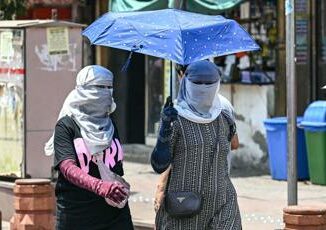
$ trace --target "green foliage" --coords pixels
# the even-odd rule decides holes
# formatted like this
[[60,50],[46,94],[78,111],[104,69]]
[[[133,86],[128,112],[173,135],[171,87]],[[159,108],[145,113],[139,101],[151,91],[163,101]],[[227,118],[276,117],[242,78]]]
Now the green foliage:
[[16,18],[16,16],[22,15],[25,13],[26,9],[26,0],[0,0],[0,20],[11,20]]

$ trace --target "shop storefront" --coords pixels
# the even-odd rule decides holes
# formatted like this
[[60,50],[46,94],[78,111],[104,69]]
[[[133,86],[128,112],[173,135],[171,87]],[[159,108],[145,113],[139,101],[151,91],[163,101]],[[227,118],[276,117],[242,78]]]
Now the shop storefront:
[[321,89],[325,84],[326,86],[326,2],[321,0],[320,1],[316,1],[315,7],[317,17],[316,18],[316,37],[312,37],[316,39],[316,75],[312,75],[316,77],[315,83],[316,85],[316,94],[314,99],[322,100],[326,100],[326,91]]

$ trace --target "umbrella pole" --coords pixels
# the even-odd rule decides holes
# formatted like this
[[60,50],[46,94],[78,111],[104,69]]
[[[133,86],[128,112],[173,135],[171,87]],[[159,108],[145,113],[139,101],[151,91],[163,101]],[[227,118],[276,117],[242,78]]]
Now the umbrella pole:
[[172,93],[173,95],[173,87],[172,83],[173,85],[172,76],[172,61],[170,61],[170,90],[171,104],[173,100]]

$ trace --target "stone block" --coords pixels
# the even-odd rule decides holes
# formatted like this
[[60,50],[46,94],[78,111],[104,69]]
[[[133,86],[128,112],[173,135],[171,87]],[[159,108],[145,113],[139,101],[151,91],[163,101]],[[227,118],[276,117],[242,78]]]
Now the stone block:
[[326,224],[326,215],[297,215],[284,213],[283,215],[283,219],[285,223],[295,225],[301,225],[299,226],[306,225],[322,225]]
[[37,211],[49,210],[50,211],[54,209],[53,204],[53,197],[47,196],[43,197],[15,197],[14,200],[14,206],[15,210],[20,210],[20,211],[24,210]]
[[286,230],[326,230],[326,225],[319,225],[321,226],[312,225],[300,226],[296,225],[286,224],[285,228],[283,229]]

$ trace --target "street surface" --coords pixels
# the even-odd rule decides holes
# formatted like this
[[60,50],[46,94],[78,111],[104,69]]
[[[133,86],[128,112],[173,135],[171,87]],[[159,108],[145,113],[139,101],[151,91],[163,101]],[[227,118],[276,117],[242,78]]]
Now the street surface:
[[[287,205],[287,183],[284,181],[273,181],[269,175],[243,177],[231,177],[238,194],[238,200],[242,216],[243,230],[269,230],[282,229],[283,225],[282,216],[282,209]],[[134,222],[154,224],[155,213],[153,207],[153,199],[156,185],[159,175],[155,174],[149,164],[134,163],[130,162],[124,162],[125,179],[132,185],[132,194],[129,201]],[[322,186],[314,185],[309,182],[299,182],[298,187],[298,197],[300,205],[309,204],[321,204],[326,205],[326,186]],[[3,230],[9,230],[9,226],[8,222],[3,222]],[[237,172],[236,175],[242,175]]]
[[[273,181],[269,175],[261,176],[239,177],[231,177],[238,194],[238,200],[242,217],[243,229],[246,230],[268,230],[283,229],[282,211],[287,203],[287,183],[284,181]],[[130,198],[130,203],[133,219],[139,222],[154,223],[155,214],[153,210],[153,195],[155,191],[158,175],[154,173],[150,165],[128,162],[124,162],[125,178],[131,183],[133,194]],[[298,187],[298,197],[300,205],[309,204],[322,204],[326,205],[326,186],[313,185],[309,182],[299,182]]]

